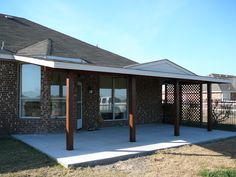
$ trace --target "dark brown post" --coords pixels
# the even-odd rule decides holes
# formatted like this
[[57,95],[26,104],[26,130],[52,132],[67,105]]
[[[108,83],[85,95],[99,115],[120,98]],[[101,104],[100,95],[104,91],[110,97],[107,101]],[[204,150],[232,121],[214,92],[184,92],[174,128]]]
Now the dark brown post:
[[165,84],[165,103],[166,105],[168,101],[167,98],[167,93],[168,95],[167,90],[167,84]]
[[74,116],[73,110],[74,112],[73,103],[73,89],[74,81],[73,74],[71,73],[69,73],[66,80],[66,149],[69,150],[73,150],[73,142],[74,124]]
[[202,84],[200,84],[200,94],[199,92],[200,96],[200,124],[202,127],[203,121],[203,99],[202,88]]
[[132,76],[129,80],[129,119],[130,135],[130,142],[136,142],[136,79],[133,77]]
[[180,121],[180,89],[179,82],[177,81],[175,82],[174,91],[174,95],[175,109],[175,113],[174,128],[174,136],[179,136],[180,134],[180,125],[179,127]]
[[207,106],[208,106],[207,110],[208,114],[206,115],[208,115],[207,120],[207,127],[208,131],[212,131],[212,103],[211,99],[212,101],[211,88],[211,83],[207,83]]

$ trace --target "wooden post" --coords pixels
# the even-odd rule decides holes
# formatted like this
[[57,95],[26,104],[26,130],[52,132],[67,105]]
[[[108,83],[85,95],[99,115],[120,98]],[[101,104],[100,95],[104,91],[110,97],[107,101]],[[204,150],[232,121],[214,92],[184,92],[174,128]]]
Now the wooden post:
[[212,131],[212,103],[211,99],[212,101],[211,88],[211,83],[207,83],[207,110],[208,114],[206,115],[208,115],[207,120],[207,129],[208,131]]
[[175,82],[174,91],[174,95],[175,109],[175,113],[174,128],[174,136],[179,136],[180,134],[180,126],[179,128],[180,120],[180,89],[179,82],[177,81]]
[[165,104],[169,103],[168,102],[167,97],[168,96],[167,93],[168,95],[167,90],[167,84],[165,84]]
[[69,150],[73,150],[73,142],[74,124],[74,111],[73,102],[74,104],[73,95],[73,91],[74,81],[73,74],[71,73],[69,73],[66,80],[66,149]]
[[200,84],[200,94],[199,92],[200,96],[200,124],[202,127],[203,123],[203,99],[202,88],[202,84]]
[[130,142],[136,142],[136,79],[133,77],[132,76],[129,80],[129,119],[130,135]]

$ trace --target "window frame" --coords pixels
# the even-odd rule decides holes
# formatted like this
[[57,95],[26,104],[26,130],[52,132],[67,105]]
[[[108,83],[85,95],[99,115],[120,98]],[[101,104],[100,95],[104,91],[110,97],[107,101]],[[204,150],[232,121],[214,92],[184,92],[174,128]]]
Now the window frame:
[[[51,104],[50,113],[50,118],[53,119],[66,119],[66,112],[64,116],[60,115],[61,116],[52,116],[52,100],[65,100],[66,103],[66,94],[65,97],[55,97],[51,95],[51,86],[56,84],[52,84],[52,80],[51,79],[50,88],[50,106]],[[60,74],[65,74],[65,73],[60,71],[56,71],[56,73],[62,75]],[[65,85],[63,85],[62,86],[62,91],[64,86],[65,86],[65,89],[67,89],[66,86],[66,83],[65,84]],[[59,87],[61,86],[60,84]],[[65,79],[65,83],[66,81]],[[60,93],[60,90],[59,91]]]
[[[40,113],[41,111],[41,86],[42,88],[41,81],[42,77],[41,76],[41,66],[29,63],[20,63],[19,68],[19,83],[18,81],[19,85],[19,107],[18,105],[19,109],[18,111],[19,113],[19,118],[22,119],[40,119],[41,116],[22,116],[22,100],[25,100],[23,99],[22,98],[22,66],[25,65],[31,65],[38,66],[40,69],[40,73],[39,77],[40,75],[39,81],[40,79],[40,96],[39,100],[40,106]],[[36,99],[31,99],[34,100]]]
[[[128,78],[124,77],[114,76],[109,77],[112,78],[111,97],[112,95],[112,119],[107,119],[103,121],[127,121],[129,118],[129,85]],[[116,119],[115,116],[115,79],[117,78],[121,78],[126,80],[126,84],[127,88],[126,86],[127,91],[126,96],[127,97],[126,100],[127,100],[126,105],[126,115],[128,115],[124,118],[120,119]],[[100,97],[100,89],[101,89],[99,84],[99,99]],[[110,76],[106,76],[104,77],[108,77]],[[99,78],[99,79],[100,80],[102,77]],[[99,105],[100,107],[100,103],[101,103],[100,101]],[[100,109],[99,112],[100,114]],[[100,81],[99,82],[100,84]]]

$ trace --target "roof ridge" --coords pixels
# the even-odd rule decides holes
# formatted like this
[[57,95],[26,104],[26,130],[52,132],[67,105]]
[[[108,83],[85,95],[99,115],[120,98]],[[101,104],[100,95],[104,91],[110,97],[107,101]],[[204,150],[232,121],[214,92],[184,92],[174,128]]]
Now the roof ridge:
[[183,67],[180,65],[168,59],[164,59],[167,61],[175,65],[176,66],[177,66],[183,69],[184,70],[185,70],[195,75],[197,75],[197,74],[189,70],[184,67]]
[[194,75],[198,75],[185,68],[175,63],[168,59],[159,59],[161,60],[157,60],[144,63],[137,64],[125,66],[124,68],[130,68],[138,66],[147,65],[154,64],[158,62],[158,63],[162,62],[166,62],[168,65],[168,63],[173,66],[173,67],[178,68],[185,72],[186,73],[190,73]]

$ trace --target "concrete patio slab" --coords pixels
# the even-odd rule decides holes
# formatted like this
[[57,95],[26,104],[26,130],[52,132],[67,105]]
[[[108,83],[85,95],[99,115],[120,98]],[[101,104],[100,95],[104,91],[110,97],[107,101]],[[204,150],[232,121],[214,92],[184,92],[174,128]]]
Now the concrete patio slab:
[[236,132],[231,132],[215,130],[209,133],[206,129],[181,126],[180,136],[177,137],[173,136],[173,125],[155,124],[150,125],[137,125],[137,142],[133,143],[129,142],[129,131],[128,127],[115,127],[105,128],[95,131],[80,131],[75,133],[74,140],[75,142],[73,151],[67,151],[65,148],[66,143],[65,134],[44,134],[22,135],[14,135],[14,137],[26,143],[51,157],[65,167],[91,165],[102,164],[124,159],[140,155],[149,154],[161,149],[181,146],[187,144],[193,144],[200,143],[236,136]]

